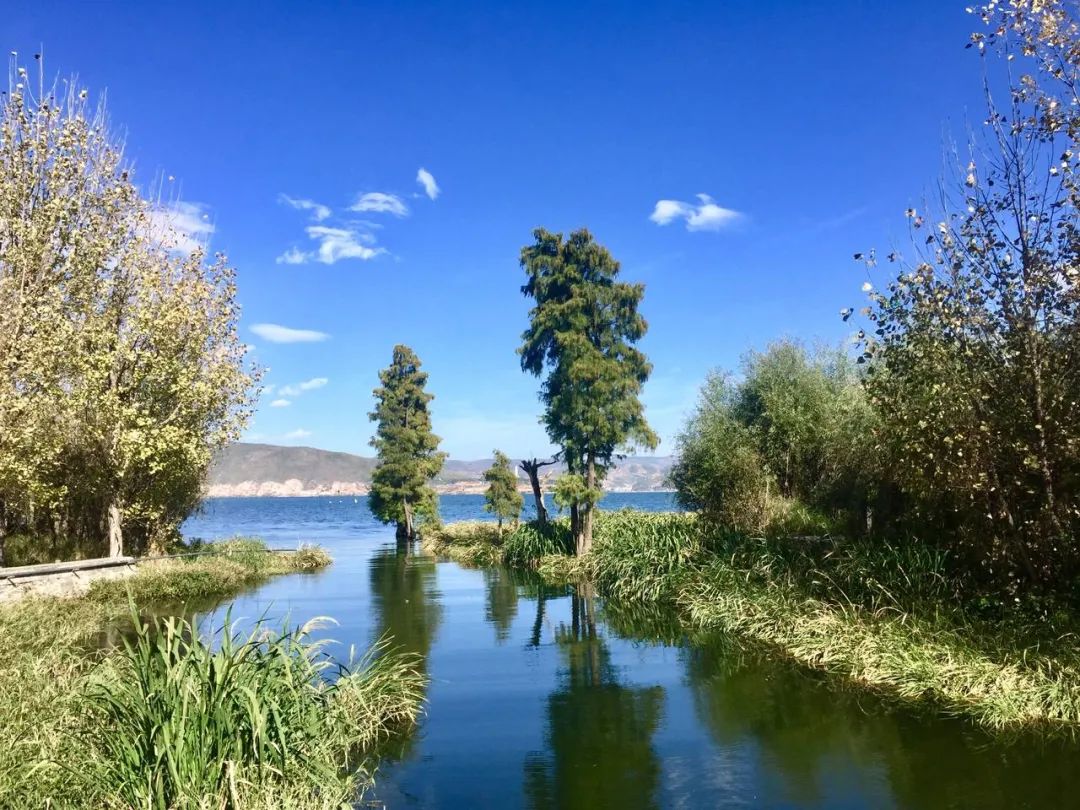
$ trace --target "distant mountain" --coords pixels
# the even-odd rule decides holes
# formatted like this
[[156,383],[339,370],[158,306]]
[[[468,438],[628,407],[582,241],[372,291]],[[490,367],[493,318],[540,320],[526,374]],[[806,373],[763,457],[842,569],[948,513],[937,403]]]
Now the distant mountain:
[[[235,443],[224,450],[210,469],[206,490],[211,497],[322,495],[361,495],[367,493],[376,459],[340,452],[335,452],[306,447],[291,447],[251,443]],[[656,491],[664,489],[671,464],[671,457],[643,457],[631,456],[617,463],[607,476],[604,488],[610,491]],[[434,483],[438,491],[446,493],[479,493],[484,491],[483,472],[492,464],[490,459],[468,461],[448,460]],[[544,479],[549,482],[561,472],[560,465],[544,468]],[[528,487],[524,474],[518,470],[522,488]]]

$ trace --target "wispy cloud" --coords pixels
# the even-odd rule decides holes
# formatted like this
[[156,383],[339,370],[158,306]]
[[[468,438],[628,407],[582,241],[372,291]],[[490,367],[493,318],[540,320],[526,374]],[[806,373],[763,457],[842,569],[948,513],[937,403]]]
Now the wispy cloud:
[[299,250],[296,246],[292,246],[284,253],[276,258],[276,263],[281,264],[288,264],[293,265],[306,263],[309,259],[310,255]]
[[375,246],[375,237],[367,231],[354,227],[332,227],[320,225],[313,225],[305,228],[309,238],[317,242],[318,246],[314,251],[304,252],[293,246],[276,259],[277,263],[296,265],[316,261],[325,264],[333,264],[344,259],[370,260],[386,252],[384,248]]
[[310,211],[312,217],[316,222],[320,222],[326,219],[332,214],[332,210],[327,206],[308,199],[303,199],[293,198],[281,192],[278,198],[279,202],[298,210],[303,210]]
[[329,381],[327,377],[317,377],[295,384],[285,386],[279,389],[279,394],[288,397],[295,397],[304,392],[318,389],[327,385]]
[[267,341],[274,343],[289,344],[294,343],[317,342],[327,340],[330,336],[324,332],[306,329],[297,329],[269,323],[260,323],[249,327],[253,333]]
[[313,435],[311,431],[302,428],[298,428],[283,435],[283,438],[287,440],[296,440],[309,437]]
[[287,407],[291,405],[291,401],[283,398],[279,398],[274,400],[270,402],[270,407],[278,408]]
[[440,189],[433,175],[422,166],[417,173],[416,180],[423,188],[425,193],[431,200],[435,200],[440,194]]
[[708,194],[697,194],[699,204],[695,204],[677,200],[662,199],[657,202],[649,219],[658,225],[665,226],[678,219],[684,220],[688,231],[718,231],[743,219],[744,215],[737,211],[719,206]]
[[171,204],[152,207],[149,214],[150,239],[172,252],[190,254],[200,247],[205,247],[215,228],[205,207],[197,203],[177,201]]
[[359,196],[349,210],[357,212],[389,213],[398,217],[408,216],[409,212],[408,207],[402,199],[396,195],[382,192],[368,192]]

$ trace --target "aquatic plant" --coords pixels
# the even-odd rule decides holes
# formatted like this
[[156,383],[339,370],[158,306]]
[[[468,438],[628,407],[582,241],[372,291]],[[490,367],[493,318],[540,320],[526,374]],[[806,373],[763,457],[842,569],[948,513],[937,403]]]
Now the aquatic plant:
[[316,619],[301,627],[273,632],[258,624],[246,637],[234,633],[227,620],[216,645],[187,620],[171,618],[142,622],[134,612],[135,637],[93,671],[89,687],[80,702],[88,717],[89,777],[99,794],[129,806],[161,808],[213,806],[240,807],[251,797],[269,796],[285,787],[294,800],[308,796],[316,807],[348,802],[366,774],[362,757],[395,726],[415,721],[423,692],[424,678],[416,673],[414,656],[393,653],[384,639],[351,671],[333,663],[324,651],[327,641],[314,641],[311,634],[327,623]]
[[574,541],[567,519],[557,519],[542,525],[535,522],[524,523],[508,534],[504,542],[503,558],[508,564],[521,566],[532,566],[542,557],[554,554],[572,554],[574,549]]

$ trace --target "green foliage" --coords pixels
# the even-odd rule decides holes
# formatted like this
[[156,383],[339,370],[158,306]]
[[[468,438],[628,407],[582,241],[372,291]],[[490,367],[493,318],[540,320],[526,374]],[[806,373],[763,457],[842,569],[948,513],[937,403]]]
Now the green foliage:
[[563,519],[555,519],[541,525],[535,521],[521,524],[508,535],[504,542],[504,559],[508,564],[525,567],[532,567],[544,556],[556,554],[571,554],[574,550],[574,541],[568,521]]
[[40,99],[28,87],[34,83],[13,80],[0,108],[0,302],[0,493],[0,526],[44,539],[54,535],[79,542],[77,553],[90,557],[102,554],[102,525],[110,523],[110,553],[138,553],[167,542],[198,501],[203,477],[215,452],[238,437],[249,413],[258,372],[245,363],[246,350],[237,333],[235,273],[222,255],[206,263],[202,246],[189,251],[170,223],[170,209],[142,198],[123,157],[123,144],[111,133],[103,103],[94,108],[73,81],[64,89],[45,87]]
[[602,593],[615,599],[654,601],[673,598],[681,579],[679,574],[702,560],[706,550],[703,527],[698,516],[691,514],[661,513],[653,514],[623,510],[618,512],[602,512],[598,516],[594,546],[586,561],[590,577]]
[[[1080,80],[1080,34],[1072,6],[1056,0],[990,4],[979,11],[988,31],[971,37],[979,53],[1008,55],[998,66],[988,65],[986,124],[963,158],[953,155],[958,174],[945,182],[937,209],[926,214],[908,210],[913,245],[911,257],[889,256],[900,267],[881,293],[869,284],[868,332],[860,332],[871,372],[866,385],[881,416],[877,449],[909,497],[920,522],[946,535],[971,570],[981,570],[1012,592],[1061,586],[1080,572],[1080,418],[1080,238],[1077,225],[1080,124],[1076,89]],[[1009,91],[1005,103],[991,95],[999,80]]]
[[[543,419],[550,439],[561,448],[560,455],[571,474],[585,477],[580,493],[597,489],[617,450],[630,444],[653,449],[659,441],[646,422],[639,394],[652,369],[645,356],[634,346],[646,333],[647,324],[637,310],[644,293],[643,285],[618,282],[619,264],[585,229],[572,232],[568,238],[539,228],[534,233],[535,242],[521,251],[521,265],[528,277],[521,291],[534,302],[527,327],[519,351],[522,369],[538,377],[547,372],[540,392],[545,408]],[[573,529],[580,551],[585,551],[591,541],[591,502],[573,503],[573,517],[581,505],[583,518]]]
[[394,348],[391,365],[380,373],[381,387],[375,389],[376,407],[369,417],[378,424],[370,445],[377,451],[378,463],[373,473],[369,502],[373,514],[384,523],[396,523],[399,535],[411,539],[416,534],[416,518],[438,523],[437,496],[429,483],[442,469],[446,454],[438,451],[439,437],[432,432],[428,406],[433,396],[425,390],[427,374],[421,371],[419,359],[408,346],[399,345]]
[[90,599],[103,603],[115,603],[130,597],[140,604],[178,605],[203,603],[230,595],[259,584],[272,576],[288,573],[319,570],[332,562],[325,550],[314,546],[301,546],[296,552],[276,553],[269,552],[265,543],[254,538],[238,538],[206,545],[200,549],[204,554],[195,557],[144,562],[140,564],[137,575],[126,579],[98,579],[91,583],[88,593]]
[[841,351],[819,351],[812,355],[796,342],[784,341],[774,344],[764,353],[750,353],[744,362],[742,381],[735,383],[728,376],[714,374],[705,382],[697,408],[679,439],[679,457],[671,472],[679,501],[686,508],[700,510],[710,521],[737,531],[760,533],[773,530],[776,518],[790,516],[792,502],[803,502],[820,511],[846,513],[849,528],[865,527],[867,509],[876,493],[877,477],[868,453],[874,417],[854,365]]
[[[0,668],[0,807],[162,806],[164,797],[156,794],[149,803],[132,802],[133,792],[178,789],[177,807],[235,806],[234,785],[240,806],[254,808],[335,808],[352,799],[369,769],[366,756],[389,730],[416,717],[422,684],[418,659],[393,653],[381,644],[357,662],[335,688],[324,679],[303,680],[313,670],[302,660],[275,660],[271,654],[309,656],[312,667],[329,675],[324,656],[297,632],[234,640],[224,647],[198,637],[193,628],[174,621],[171,638],[162,639],[163,623],[144,627],[137,644],[150,643],[157,660],[145,661],[145,648],[132,658],[119,643],[134,593],[140,606],[160,611],[164,596],[226,597],[273,574],[306,569],[326,559],[325,552],[307,549],[290,554],[268,554],[258,541],[242,540],[222,544],[225,554],[193,561],[171,560],[140,567],[131,578],[94,589],[91,597],[63,599],[30,598],[0,607],[0,635],[5,641],[5,663]],[[212,777],[210,755],[231,744],[240,757],[227,766],[225,793],[202,797],[198,784]],[[293,723],[313,716],[312,705],[322,706],[321,737],[312,744]],[[130,755],[153,738],[161,742],[155,754],[138,761]],[[127,717],[160,718],[161,726],[120,724],[122,710]],[[262,764],[241,761],[255,741],[263,748]],[[191,706],[209,707],[212,701],[219,712],[191,712]],[[181,690],[187,697],[187,714],[179,702]],[[267,737],[271,729],[283,730],[284,737]],[[176,774],[161,771],[175,763]],[[327,775],[315,786],[314,774]],[[121,701],[110,708],[109,695]]]
[[[202,807],[208,799],[216,806],[241,807],[247,794],[266,794],[284,786],[322,806],[350,799],[356,787],[347,767],[360,765],[355,758],[383,738],[392,724],[414,721],[424,682],[412,670],[410,656],[370,655],[354,673],[333,665],[324,652],[326,642],[314,642],[310,635],[326,622],[314,621],[300,628],[273,633],[258,625],[244,638],[225,628],[218,644],[209,644],[187,620],[168,618],[144,622],[134,613],[135,637],[94,672],[84,702],[92,732],[90,771],[101,795],[115,795],[124,805],[155,808]],[[373,702],[389,710],[369,715]],[[375,652],[386,652],[385,641]]]
[[494,464],[484,474],[484,479],[489,485],[485,495],[485,511],[492,513],[497,517],[500,529],[504,520],[517,522],[523,507],[523,498],[517,487],[517,478],[510,459],[499,450],[494,450]]
[[586,476],[575,473],[564,473],[557,478],[554,486],[553,497],[555,503],[560,509],[570,509],[576,506],[587,509],[592,509],[603,495],[602,490],[595,486],[590,487]]

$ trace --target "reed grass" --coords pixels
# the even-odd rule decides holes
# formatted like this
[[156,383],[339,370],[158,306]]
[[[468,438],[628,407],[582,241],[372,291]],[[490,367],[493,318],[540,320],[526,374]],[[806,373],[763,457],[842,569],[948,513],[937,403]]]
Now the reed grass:
[[153,808],[242,807],[259,798],[287,792],[297,804],[334,808],[354,799],[369,772],[363,758],[398,725],[415,722],[425,684],[412,655],[391,653],[384,640],[352,671],[333,663],[325,651],[326,641],[314,641],[310,635],[327,623],[316,619],[300,628],[271,631],[259,624],[245,637],[233,632],[227,620],[216,645],[185,619],[169,618],[142,622],[135,614],[135,640],[124,640],[122,652],[106,658],[93,672],[81,703],[85,711],[88,757],[85,764],[91,791],[112,805]]
[[[346,671],[332,670],[319,643],[310,641],[305,629],[211,642],[177,619],[168,627],[147,624],[126,647],[117,622],[129,613],[132,598],[142,607],[230,596],[275,574],[319,568],[330,560],[323,550],[311,548],[284,555],[268,554],[258,542],[242,541],[215,548],[220,555],[143,564],[130,579],[98,583],[87,596],[75,598],[29,598],[0,607],[0,635],[6,646],[0,665],[0,808],[166,806],[160,799],[172,796],[174,807],[314,808],[339,807],[372,773],[372,746],[392,728],[415,718],[423,685],[413,661],[378,645]],[[206,790],[222,761],[225,776],[208,795],[196,798],[198,783]],[[249,740],[238,749],[226,747],[225,738]]]

